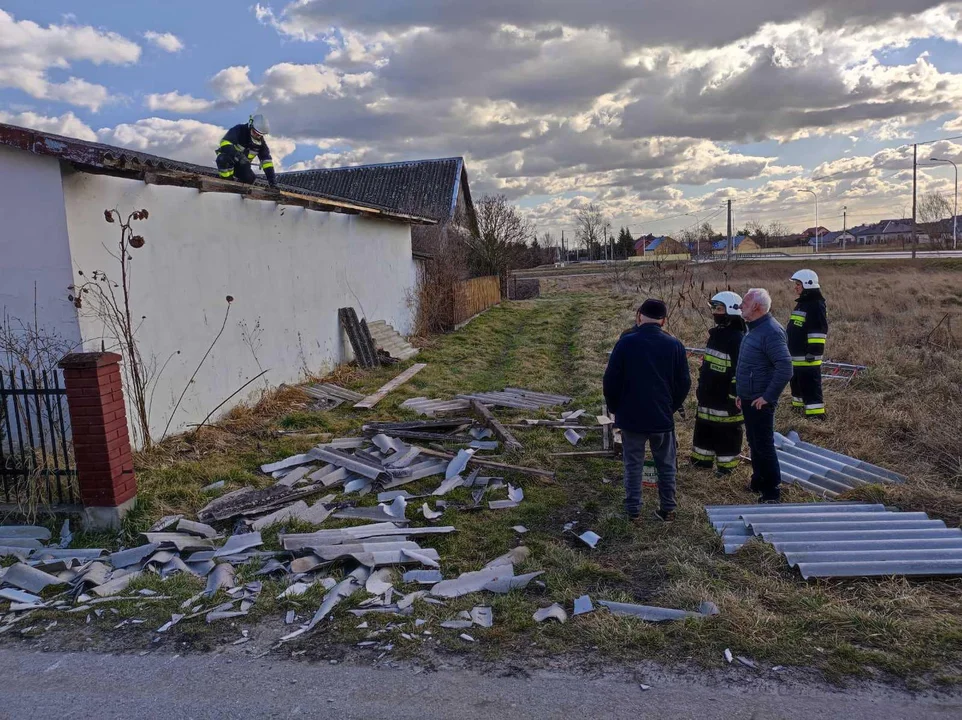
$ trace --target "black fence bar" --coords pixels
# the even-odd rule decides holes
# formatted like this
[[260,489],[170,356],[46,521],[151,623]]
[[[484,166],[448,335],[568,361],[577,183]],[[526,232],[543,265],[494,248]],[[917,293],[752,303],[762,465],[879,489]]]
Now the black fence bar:
[[31,370],[28,381],[27,373],[21,368],[19,382],[16,372],[0,373],[0,490],[5,502],[25,502],[47,504],[74,504],[79,494],[76,490],[76,470],[72,465],[69,439],[63,404],[66,400],[66,391],[60,384],[58,371],[52,371],[52,386],[47,371],[38,374]]

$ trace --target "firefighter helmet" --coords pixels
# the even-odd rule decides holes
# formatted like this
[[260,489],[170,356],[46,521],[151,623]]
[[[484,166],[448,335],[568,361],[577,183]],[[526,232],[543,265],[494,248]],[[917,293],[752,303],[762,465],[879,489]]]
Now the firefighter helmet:
[[250,117],[249,125],[251,130],[259,136],[265,136],[270,134],[270,127],[267,118],[262,114],[256,114]]
[[804,289],[818,289],[820,286],[818,276],[814,271],[807,269],[803,269],[796,272],[791,279],[800,283]]
[[727,315],[742,317],[741,309],[742,299],[738,294],[730,291],[724,291],[717,294],[711,298],[710,304],[714,306],[717,304],[724,305]]

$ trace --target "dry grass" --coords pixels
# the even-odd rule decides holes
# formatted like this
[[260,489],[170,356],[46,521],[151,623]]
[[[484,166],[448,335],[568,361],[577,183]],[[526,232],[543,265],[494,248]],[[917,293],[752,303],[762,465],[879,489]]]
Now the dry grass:
[[[434,540],[446,576],[477,568],[519,542],[510,527],[521,523],[531,529],[522,540],[532,551],[522,570],[543,569],[545,585],[499,597],[468,596],[439,609],[417,603],[415,617],[425,618],[445,645],[465,650],[455,631],[441,631],[433,625],[479,602],[492,602],[496,618],[493,629],[471,631],[481,641],[470,651],[530,658],[576,652],[586,661],[653,659],[721,664],[724,648],[774,664],[814,666],[832,677],[892,673],[912,681],[946,681],[962,675],[962,581],[876,580],[805,582],[768,546],[756,542],[728,557],[702,511],[705,504],[750,502],[743,488],[749,469],[724,479],[683,465],[679,475],[680,518],[672,525],[626,522],[621,513],[620,463],[604,459],[558,459],[550,453],[571,449],[556,430],[518,430],[524,451],[506,459],[554,468],[558,477],[550,485],[521,476],[507,478],[525,488],[525,501],[516,509],[467,513],[449,507],[440,522],[457,526],[459,532]],[[346,407],[327,413],[310,413],[308,399],[291,388],[267,396],[255,407],[238,409],[216,427],[169,441],[137,461],[145,509],[128,525],[128,537],[168,511],[193,513],[209,499],[199,489],[214,480],[227,480],[227,489],[270,482],[255,470],[262,463],[305,450],[317,440],[277,434],[283,428],[350,436],[370,416],[386,420],[414,417],[397,406],[412,396],[448,397],[466,390],[489,390],[511,385],[569,394],[592,415],[601,408],[601,376],[614,339],[630,324],[644,288],[632,295],[613,293],[601,277],[543,281],[552,293],[540,300],[510,303],[487,312],[458,333],[426,341],[419,359],[429,366],[367,415]],[[829,420],[823,424],[806,424],[781,406],[777,415],[778,430],[798,429],[804,438],[901,470],[912,479],[903,487],[870,488],[862,493],[907,510],[922,510],[956,525],[962,512],[961,473],[962,364],[951,332],[936,333],[937,348],[926,337],[947,312],[956,324],[962,307],[962,264],[820,264],[832,325],[827,354],[834,359],[871,365],[872,370],[852,385],[828,385]],[[717,618],[658,626],[597,613],[560,625],[536,626],[530,617],[536,608],[555,602],[569,603],[586,592],[596,600],[605,598],[692,609],[708,598],[722,609]],[[717,267],[698,267],[695,285],[706,298],[729,283],[736,290],[765,285],[773,292],[776,315],[784,320],[791,306],[787,263],[734,265],[725,277]],[[682,307],[673,317],[671,330],[689,344],[703,344],[707,328],[701,308]],[[303,642],[313,653],[322,641],[357,642],[356,619],[348,616],[326,625]],[[370,373],[341,370],[338,383],[367,393],[401,370],[395,366]],[[592,551],[561,529],[570,520],[603,536],[602,544]],[[397,633],[413,631],[413,618],[387,635],[402,654],[416,650]],[[680,448],[690,448],[691,422],[678,426]],[[367,617],[372,629],[399,622],[397,618]],[[815,499],[794,487],[787,489],[790,502]],[[467,490],[455,490],[448,498],[453,504],[469,502]],[[437,479],[411,486],[410,492],[432,491]],[[588,448],[601,447],[596,433],[586,440]],[[499,410],[504,419],[524,416]]]

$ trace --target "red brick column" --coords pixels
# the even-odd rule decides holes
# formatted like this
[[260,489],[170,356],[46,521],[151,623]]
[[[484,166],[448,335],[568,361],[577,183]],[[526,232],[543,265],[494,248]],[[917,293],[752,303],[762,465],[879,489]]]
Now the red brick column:
[[120,369],[121,356],[114,353],[72,353],[62,359],[58,366],[63,370],[71,424],[74,452],[81,496],[88,524],[100,527],[118,525],[124,513],[133,506],[136,493],[136,481],[134,473]]

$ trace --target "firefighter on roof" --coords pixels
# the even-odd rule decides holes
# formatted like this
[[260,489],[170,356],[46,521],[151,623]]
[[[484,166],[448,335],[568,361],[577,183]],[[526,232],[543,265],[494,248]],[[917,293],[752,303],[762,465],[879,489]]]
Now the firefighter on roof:
[[232,179],[248,184],[254,184],[255,177],[251,164],[255,157],[259,159],[260,165],[270,186],[276,188],[275,169],[265,137],[270,131],[268,122],[263,114],[255,114],[249,119],[248,123],[235,125],[223,137],[216,152],[216,164],[221,178]]
[[732,292],[722,292],[715,295],[710,302],[716,327],[710,329],[705,355],[701,366],[696,394],[697,408],[691,459],[695,465],[710,468],[715,464],[719,473],[729,473],[738,466],[742,446],[744,417],[735,405],[735,373],[740,346],[746,331],[745,323],[741,315],[741,297]]
[[821,293],[818,276],[813,270],[802,269],[792,275],[797,301],[786,328],[789,350],[792,356],[793,372],[791,387],[793,409],[804,414],[808,418],[824,418],[826,410],[823,398],[821,368],[828,331],[825,299]]

